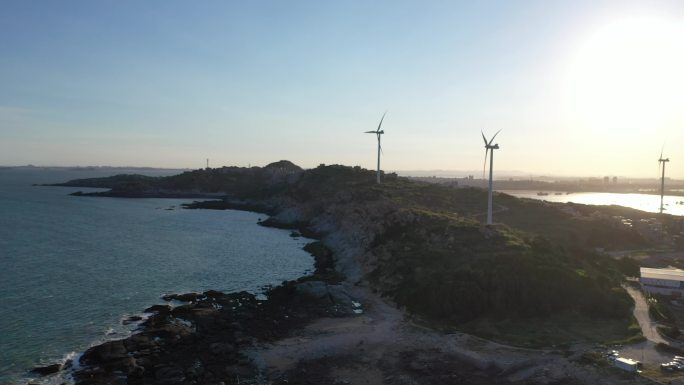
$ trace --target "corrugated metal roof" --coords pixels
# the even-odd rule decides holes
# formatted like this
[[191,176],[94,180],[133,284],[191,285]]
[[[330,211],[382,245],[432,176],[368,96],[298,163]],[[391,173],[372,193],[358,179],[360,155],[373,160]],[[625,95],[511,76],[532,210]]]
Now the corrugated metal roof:
[[642,278],[647,278],[667,280],[680,281],[684,281],[684,270],[676,269],[662,269],[648,268],[640,267],[640,273]]

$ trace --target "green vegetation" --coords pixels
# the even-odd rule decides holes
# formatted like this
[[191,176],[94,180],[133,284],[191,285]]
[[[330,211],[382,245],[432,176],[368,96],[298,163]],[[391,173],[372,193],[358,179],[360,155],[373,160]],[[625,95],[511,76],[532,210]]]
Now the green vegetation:
[[[361,262],[374,289],[403,307],[434,324],[447,325],[491,338],[528,346],[540,346],[579,339],[592,340],[599,335],[601,342],[641,338],[630,314],[632,300],[620,286],[625,275],[638,275],[638,264],[629,257],[617,260],[597,254],[595,248],[640,248],[649,243],[629,228],[614,225],[611,216],[621,213],[616,207],[602,208],[519,199],[503,194],[496,194],[497,212],[494,219],[502,224],[491,227],[482,226],[486,206],[486,192],[472,188],[457,189],[442,185],[418,182],[386,174],[381,185],[375,184],[375,172],[355,167],[321,165],[306,172],[286,160],[261,168],[229,168],[198,170],[164,178],[125,176],[68,182],[70,186],[111,187],[112,194],[175,191],[226,194],[225,204],[213,202],[203,207],[222,208],[258,207],[272,214],[295,207],[299,215],[295,221],[303,230],[324,216],[365,231],[371,241]],[[309,246],[317,254],[327,254],[320,243]]]
[[680,355],[680,356],[684,355],[684,349],[679,348],[675,346],[670,345],[663,343],[659,343],[657,344],[656,345],[656,349],[662,352],[675,355]]
[[540,237],[526,237],[505,226],[484,233],[477,223],[465,219],[420,211],[412,211],[413,221],[391,227],[376,242],[377,254],[382,256],[370,276],[381,292],[409,310],[435,319],[464,322],[484,317],[499,319],[514,317],[543,317],[565,312],[577,312],[591,316],[610,318],[623,318],[628,316],[632,303],[631,298],[620,288],[621,274],[613,261],[588,252],[570,252]]
[[612,366],[610,362],[606,358],[604,353],[598,352],[584,352],[578,360],[579,363],[585,365],[590,365],[603,368],[607,368]]
[[626,344],[644,341],[639,325],[631,316],[618,319],[603,319],[599,323],[595,317],[590,317],[575,313],[565,313],[541,318],[515,318],[499,320],[488,318],[475,320],[455,326],[459,330],[502,343],[531,348],[535,348],[552,346],[563,347],[579,341],[612,344]]
[[212,169],[201,169],[182,173],[177,175],[164,177],[150,177],[138,175],[119,175],[103,178],[81,179],[71,181],[59,185],[68,186],[106,188],[112,189],[112,195],[141,195],[158,194],[162,196],[166,193],[180,191],[196,193],[224,193],[234,198],[243,199],[263,199],[283,193],[289,186],[291,176],[298,176],[302,169],[288,161],[279,161],[262,168],[256,167],[249,168],[227,167]]
[[671,326],[657,326],[657,331],[662,335],[671,339],[675,339],[679,337],[681,334],[680,330],[675,326]]
[[668,301],[664,298],[659,296],[655,296],[648,299],[649,313],[652,318],[657,321],[669,324],[673,324],[675,320],[674,316],[669,308],[663,301]]

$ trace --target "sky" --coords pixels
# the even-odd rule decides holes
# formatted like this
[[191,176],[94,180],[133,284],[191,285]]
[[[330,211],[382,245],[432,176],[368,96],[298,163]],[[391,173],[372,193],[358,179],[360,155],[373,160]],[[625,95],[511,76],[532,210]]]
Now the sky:
[[375,129],[385,110],[382,168],[386,170],[482,170],[485,150],[480,131],[489,136],[502,129],[496,139],[495,170],[517,171],[534,175],[609,175],[643,177],[657,176],[659,155],[664,146],[668,177],[684,178],[684,108],[684,1],[612,1],[590,0],[558,1],[199,1],[70,1],[0,0],[0,165],[96,165],[201,168],[209,157],[211,167],[261,165],[286,158],[307,169],[325,163],[375,168],[377,138],[362,132]]

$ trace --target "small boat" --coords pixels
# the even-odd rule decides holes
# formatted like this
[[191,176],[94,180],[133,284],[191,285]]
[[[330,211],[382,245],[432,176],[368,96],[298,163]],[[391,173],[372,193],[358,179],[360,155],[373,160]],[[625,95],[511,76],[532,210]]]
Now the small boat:
[[549,193],[543,192],[538,192],[537,195],[540,196],[545,196],[549,195]]

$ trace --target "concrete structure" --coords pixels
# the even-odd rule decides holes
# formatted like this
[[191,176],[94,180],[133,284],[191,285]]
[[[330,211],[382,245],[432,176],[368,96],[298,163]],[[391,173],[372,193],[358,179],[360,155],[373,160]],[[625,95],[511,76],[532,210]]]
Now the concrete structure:
[[684,297],[684,270],[676,269],[665,269],[645,268],[641,267],[640,272],[641,277],[640,280],[641,286],[643,291],[650,294],[657,294],[675,297]]

